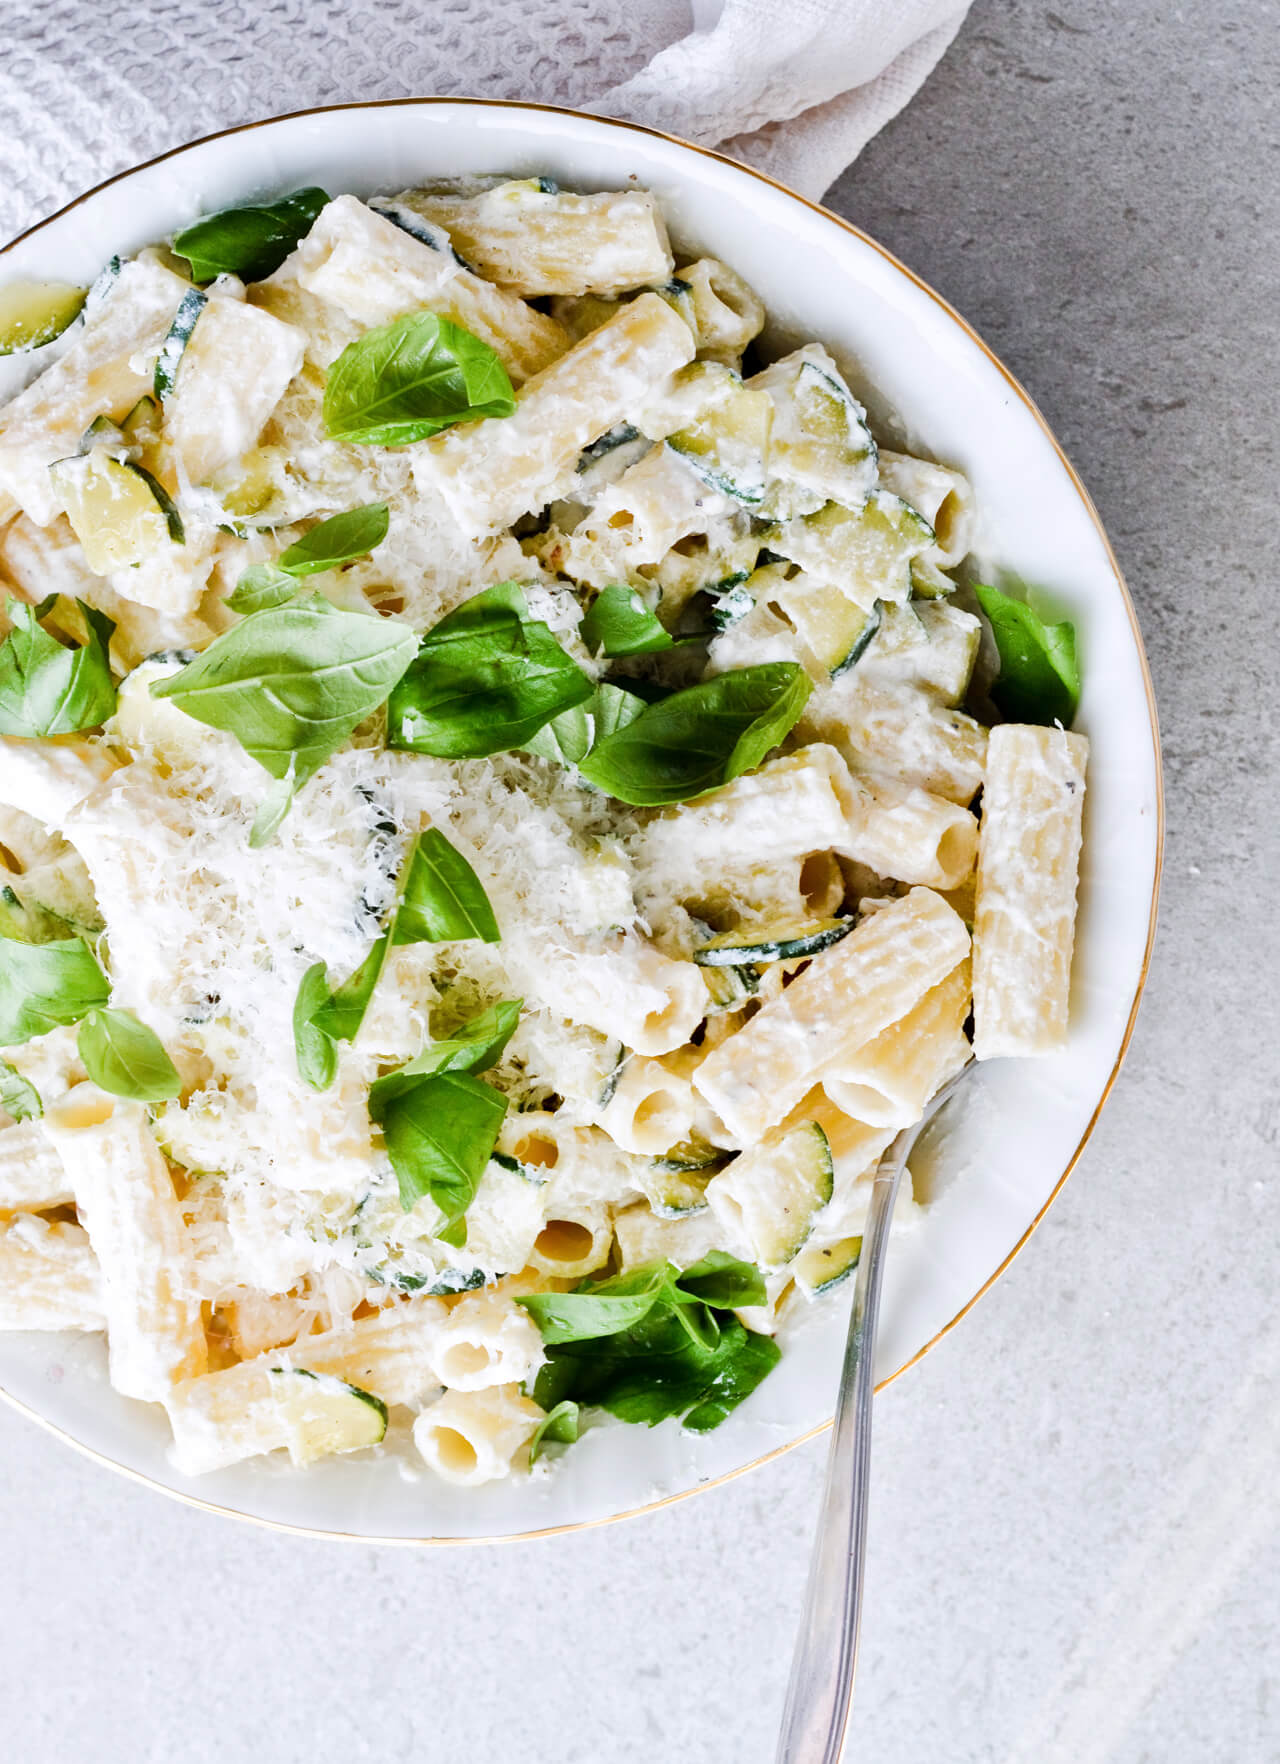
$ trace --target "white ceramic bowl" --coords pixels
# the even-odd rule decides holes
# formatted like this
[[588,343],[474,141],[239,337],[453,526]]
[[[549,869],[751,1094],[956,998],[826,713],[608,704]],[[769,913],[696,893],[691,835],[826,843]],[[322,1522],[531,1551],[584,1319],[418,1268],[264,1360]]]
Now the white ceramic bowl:
[[[1078,723],[1093,742],[1069,1049],[1043,1062],[994,1062],[972,1078],[965,1104],[919,1160],[935,1195],[919,1228],[895,1241],[888,1265],[876,1373],[886,1381],[915,1360],[965,1313],[1021,1246],[1071,1170],[1114,1079],[1134,1023],[1153,930],[1163,829],[1155,704],[1131,604],[1090,500],[1029,398],[962,320],[918,279],[850,225],[738,163],[639,128],[545,107],[463,100],[414,100],[307,112],[217,135],[108,182],[0,252],[0,282],[24,274],[88,282],[112,253],[131,253],[209,210],[306,185],[365,195],[464,172],[548,173],[569,188],[649,187],[659,195],[677,243],[725,259],[761,293],[778,339],[821,338],[842,362],[885,436],[966,469],[984,517],[980,561],[1042,587],[1076,622],[1085,683]],[[829,1421],[849,1299],[820,1304],[786,1335],[782,1365],[719,1431],[696,1438],[670,1422],[654,1430],[610,1424],[592,1429],[551,1474],[463,1491],[413,1473],[406,1458],[330,1460],[302,1473],[263,1460],[191,1481],[169,1467],[164,1413],[113,1394],[99,1340],[0,1334],[0,1387],[13,1402],[91,1454],[185,1499],[258,1520],[334,1535],[422,1542],[528,1534],[605,1520],[689,1493],[781,1451]]]

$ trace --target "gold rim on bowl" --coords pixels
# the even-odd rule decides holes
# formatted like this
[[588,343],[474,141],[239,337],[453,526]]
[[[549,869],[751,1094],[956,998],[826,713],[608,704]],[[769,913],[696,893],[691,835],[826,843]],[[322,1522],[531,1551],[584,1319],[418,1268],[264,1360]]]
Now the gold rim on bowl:
[[[1032,397],[968,323],[935,289],[856,225],[763,172],[725,154],[644,125],[561,106],[515,100],[433,96],[397,98],[312,107],[221,130],[165,151],[98,184],[0,247],[0,259],[23,241],[120,181],[207,143],[304,118],[347,112],[447,104],[562,115],[659,139],[759,180],[854,236],[932,300],[983,354],[1030,413],[1055,452],[1100,539],[1130,625],[1142,673],[1153,752],[1156,802],[1156,844],[1148,927],[1140,970],[1116,1060],[1078,1143],[1044,1203],[1009,1252],[961,1309],[909,1359],[876,1386],[878,1393],[913,1366],[957,1326],[1005,1272],[1036,1230],[1077,1164],[1116,1082],[1131,1043],[1151,961],[1157,922],[1163,860],[1165,807],[1158,717],[1150,671],[1132,598],[1092,499]],[[593,1528],[649,1514],[753,1471],[825,1432],[833,1423],[824,1421],[761,1456],[691,1487],[621,1512],[535,1530],[488,1537],[380,1537],[299,1525],[240,1511],[173,1488],[90,1447],[1,1387],[0,1399],[90,1459],[190,1507],[291,1535],[355,1543],[436,1547],[532,1541]]]

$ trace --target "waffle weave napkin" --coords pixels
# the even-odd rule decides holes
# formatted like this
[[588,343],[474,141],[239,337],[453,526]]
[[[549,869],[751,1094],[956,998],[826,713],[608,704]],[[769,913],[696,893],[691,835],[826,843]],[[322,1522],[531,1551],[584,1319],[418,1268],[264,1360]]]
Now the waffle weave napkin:
[[5,143],[6,176],[0,184],[0,237],[11,236],[112,174],[190,139],[242,122],[327,103],[436,94],[533,99],[628,118],[730,152],[811,196],[819,196],[870,139],[911,97],[954,37],[968,0],[417,0],[153,0],[107,7],[94,0],[0,0],[0,137]]

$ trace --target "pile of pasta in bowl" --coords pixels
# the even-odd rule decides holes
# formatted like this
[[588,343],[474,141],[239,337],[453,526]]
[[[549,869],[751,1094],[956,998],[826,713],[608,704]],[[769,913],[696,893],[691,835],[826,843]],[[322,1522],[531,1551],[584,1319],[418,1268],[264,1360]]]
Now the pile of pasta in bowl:
[[1069,730],[1080,690],[1071,627],[956,572],[970,551],[971,492],[959,471],[878,447],[839,366],[817,341],[767,357],[762,303],[725,263],[674,258],[656,199],[641,190],[574,195],[545,180],[481,178],[362,201],[313,189],[216,215],[106,270],[89,291],[38,283],[0,288],[0,347],[32,351],[34,377],[0,413],[0,804],[0,1327],[105,1331],[113,1388],[168,1412],[178,1469],[192,1476],[281,1450],[302,1466],[328,1454],[409,1444],[440,1477],[470,1485],[548,1465],[586,1427],[617,1422],[713,1429],[771,1373],[793,1316],[854,1271],[878,1159],[968,1059],[1051,1052],[1065,1042],[1087,741]]

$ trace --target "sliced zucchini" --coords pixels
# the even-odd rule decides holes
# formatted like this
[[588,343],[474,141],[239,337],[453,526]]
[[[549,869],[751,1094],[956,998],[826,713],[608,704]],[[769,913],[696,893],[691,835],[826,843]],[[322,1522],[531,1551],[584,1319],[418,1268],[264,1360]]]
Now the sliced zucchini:
[[750,966],[709,964],[703,966],[702,973],[712,1007],[718,1012],[740,1009],[759,989],[759,978]]
[[89,289],[85,304],[86,315],[91,314],[109,295],[113,291],[122,271],[122,259],[114,254],[107,262],[94,280]]
[[813,1299],[837,1286],[856,1270],[861,1255],[862,1241],[861,1235],[843,1239],[834,1244],[818,1248],[803,1248],[795,1260],[791,1270],[797,1285],[807,1298]]
[[177,510],[162,486],[140,465],[115,458],[99,444],[87,454],[56,462],[49,469],[70,523],[82,547],[90,570],[99,575],[142,561],[168,542],[182,543],[184,530]]
[[155,397],[162,402],[171,395],[175,387],[181,362],[198,320],[206,305],[208,297],[199,289],[191,288],[182,296],[155,363],[153,386]]
[[379,1443],[387,1433],[387,1407],[378,1397],[331,1375],[313,1373],[301,1368],[272,1368],[273,1396],[284,1412],[290,1456],[297,1467],[304,1467],[324,1456],[362,1449]]
[[828,949],[844,938],[854,926],[853,917],[835,917],[810,920],[780,917],[720,934],[694,949],[693,961],[704,968],[736,968],[744,964],[770,963],[810,957]]
[[689,424],[667,436],[667,445],[711,488],[751,508],[763,502],[767,476],[773,408],[767,393],[749,391],[739,383],[729,396]]
[[809,347],[775,364],[753,380],[751,386],[769,391],[776,408],[770,463],[771,481],[765,499],[769,512],[782,516],[812,512],[828,499],[856,507],[876,483],[877,451],[863,413],[826,353]]
[[466,1270],[446,1267],[436,1275],[412,1273],[382,1273],[377,1270],[371,1271],[373,1279],[383,1280],[397,1290],[405,1292],[419,1292],[425,1290],[429,1296],[445,1296],[478,1289],[486,1284],[486,1275],[481,1268]]
[[85,289],[61,282],[24,280],[11,283],[0,289],[0,355],[23,353],[42,347],[62,334],[79,315],[85,305],[87,294]]
[[710,621],[715,630],[722,632],[748,614],[756,604],[751,593],[744,585],[748,579],[747,573],[743,572],[728,577],[711,591],[715,597],[710,613]]
[[122,450],[127,444],[123,428],[107,415],[101,414],[94,418],[82,434],[77,450],[78,454],[87,454],[97,445],[117,451]]
[[876,600],[860,631],[846,654],[831,670],[831,679],[837,678],[855,666],[867,650],[881,628],[884,612],[884,602]]
[[833,1163],[826,1135],[816,1122],[804,1122],[777,1138],[741,1155],[708,1185],[707,1200],[734,1233],[745,1236],[758,1263],[765,1269],[779,1269],[790,1263],[810,1236],[815,1220],[833,1192]]
[[281,523],[285,517],[283,494],[289,459],[288,451],[280,446],[267,445],[252,448],[237,461],[216,474],[208,486],[221,503],[223,510],[236,521],[257,529]]
[[839,588],[810,579],[801,571],[793,581],[783,580],[774,587],[769,598],[795,629],[808,650],[831,678],[835,678],[855,664],[879,626],[879,614],[868,612]]
[[144,394],[124,417],[120,426],[128,437],[132,438],[141,431],[151,428],[159,414],[159,404],[151,394]]
[[405,204],[388,198],[375,197],[370,200],[369,207],[418,242],[435,251],[451,255],[452,249],[448,233]]
[[616,1046],[613,1062],[604,1077],[596,1097],[596,1105],[600,1108],[606,1107],[613,1099],[630,1057],[629,1050],[619,1041]]
[[911,560],[934,543],[934,530],[915,509],[891,492],[876,488],[856,512],[832,500],[813,514],[780,523],[766,535],[769,547],[794,562],[818,582],[839,589],[869,612],[875,600],[903,602],[911,595]]
[[[703,1170],[670,1167],[666,1160],[653,1160],[653,1172],[638,1178],[641,1190],[655,1216],[666,1219],[681,1218],[700,1212],[707,1207],[706,1190],[714,1169]],[[722,1166],[724,1154],[718,1154]]]
[[549,1178],[549,1172],[540,1165],[525,1163],[510,1154],[494,1151],[490,1155],[490,1161],[509,1173],[515,1174],[528,1183],[536,1187],[544,1186]]
[[633,425],[624,422],[609,430],[582,450],[575,470],[580,474],[586,472],[602,457],[640,438],[639,432]]

